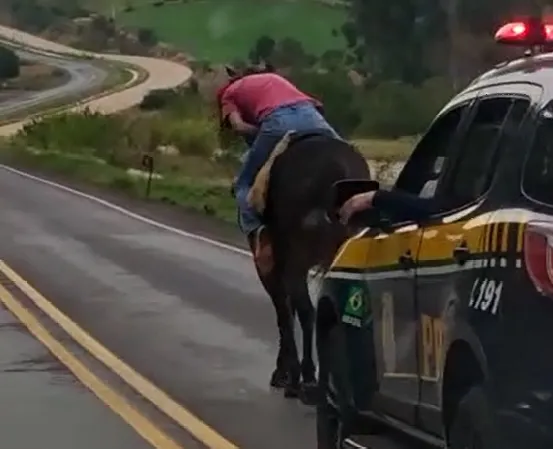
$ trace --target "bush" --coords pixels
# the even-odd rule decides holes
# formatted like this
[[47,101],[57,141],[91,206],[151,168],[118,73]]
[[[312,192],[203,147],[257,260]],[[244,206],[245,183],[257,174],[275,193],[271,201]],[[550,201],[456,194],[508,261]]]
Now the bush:
[[217,147],[217,133],[216,124],[205,117],[204,119],[187,119],[180,121],[174,121],[167,125],[165,130],[164,143],[174,145],[182,155],[198,155],[206,157],[210,157],[212,153]]
[[355,133],[357,135],[396,139],[400,137],[419,134],[426,129],[436,114],[453,95],[453,90],[445,79],[429,79],[419,87],[399,82],[384,82],[369,90],[362,98],[362,120]]
[[322,74],[311,71],[307,71],[295,70],[290,73],[290,79],[302,90],[323,102],[325,115],[327,119],[335,128],[340,133],[345,136],[349,136],[356,129],[360,122],[360,113],[356,99],[359,94],[359,89],[352,85],[346,73],[342,71],[336,71]]
[[150,47],[155,46],[158,42],[158,38],[156,34],[152,29],[142,27],[138,29],[137,36],[140,43],[145,46]]
[[10,49],[0,45],[0,79],[9,79],[18,77],[20,72],[20,60],[18,56],[15,52]]
[[70,113],[62,114],[36,121],[23,127],[16,137],[32,147],[76,153],[88,153],[107,160],[112,161],[115,150],[122,145],[122,123],[120,119],[114,116],[86,113]]
[[159,110],[165,108],[174,100],[176,93],[173,89],[155,89],[146,94],[139,106],[143,110]]

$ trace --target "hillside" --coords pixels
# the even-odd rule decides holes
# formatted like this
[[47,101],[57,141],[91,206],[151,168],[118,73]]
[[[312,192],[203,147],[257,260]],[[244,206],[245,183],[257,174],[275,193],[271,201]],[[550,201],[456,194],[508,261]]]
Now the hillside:
[[268,35],[276,39],[287,37],[295,39],[302,43],[306,51],[318,55],[329,49],[341,49],[346,45],[341,34],[334,36],[331,30],[340,28],[346,17],[345,9],[329,6],[318,2],[306,1],[285,2],[252,0],[234,0],[230,1],[210,0],[202,0],[185,3],[169,3],[156,7],[149,3],[136,2],[134,11],[117,13],[116,20],[123,25],[135,27],[147,27],[153,29],[162,41],[175,45],[181,49],[198,57],[218,61],[226,61],[247,55],[256,39],[262,35]]

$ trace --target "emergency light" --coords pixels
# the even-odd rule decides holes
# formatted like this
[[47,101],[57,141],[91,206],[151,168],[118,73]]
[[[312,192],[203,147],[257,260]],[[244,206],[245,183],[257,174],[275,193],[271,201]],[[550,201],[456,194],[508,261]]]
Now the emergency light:
[[527,20],[508,23],[499,28],[495,35],[495,41],[502,44],[520,46],[529,48],[549,44],[553,44],[553,24],[544,24],[540,19],[532,18]]

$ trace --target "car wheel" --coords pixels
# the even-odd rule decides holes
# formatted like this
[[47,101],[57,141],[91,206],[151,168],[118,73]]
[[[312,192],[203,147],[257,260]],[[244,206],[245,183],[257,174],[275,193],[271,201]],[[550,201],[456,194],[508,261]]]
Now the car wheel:
[[449,439],[448,449],[494,449],[497,447],[493,438],[493,427],[488,402],[483,390],[479,385],[471,388],[463,397],[458,404],[457,408],[449,429]]
[[346,364],[342,330],[339,325],[335,324],[317,336],[317,343],[319,362],[318,388],[319,396],[317,408],[317,449],[341,449],[343,441],[348,435],[348,424],[350,420],[351,411],[346,379]]

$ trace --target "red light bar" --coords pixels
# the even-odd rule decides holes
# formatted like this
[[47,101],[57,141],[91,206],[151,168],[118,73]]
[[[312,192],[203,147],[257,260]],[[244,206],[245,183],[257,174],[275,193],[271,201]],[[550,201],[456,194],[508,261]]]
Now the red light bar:
[[496,32],[495,37],[496,42],[509,45],[530,46],[543,45],[549,43],[553,43],[553,24],[544,24],[537,20],[530,20],[528,21],[521,21],[509,23],[504,25]]

